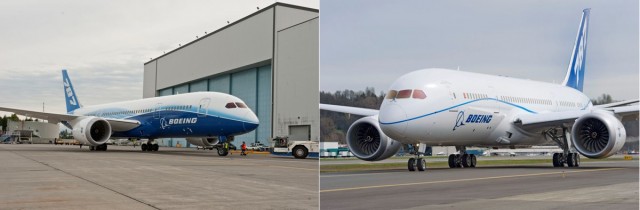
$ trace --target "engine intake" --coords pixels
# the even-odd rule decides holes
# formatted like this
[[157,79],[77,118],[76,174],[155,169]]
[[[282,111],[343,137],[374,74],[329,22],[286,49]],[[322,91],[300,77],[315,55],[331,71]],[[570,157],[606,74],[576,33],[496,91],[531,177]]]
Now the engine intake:
[[84,118],[79,118],[71,122],[73,138],[77,140],[84,144],[95,146],[103,144],[109,139],[112,133],[112,130],[109,122],[101,118],[95,117],[82,117]]
[[347,143],[350,150],[357,158],[368,161],[376,161],[388,158],[397,153],[402,144],[390,138],[383,133],[379,126],[377,115],[358,119],[348,130],[347,135]]
[[205,147],[206,146],[213,146],[217,144],[218,144],[219,140],[218,138],[186,138],[187,142],[194,145],[199,146]]
[[598,111],[583,115],[577,119],[572,129],[571,140],[577,151],[581,154],[589,158],[606,158],[616,153],[621,149],[625,142],[626,136],[626,131],[621,122],[610,113],[602,111]]

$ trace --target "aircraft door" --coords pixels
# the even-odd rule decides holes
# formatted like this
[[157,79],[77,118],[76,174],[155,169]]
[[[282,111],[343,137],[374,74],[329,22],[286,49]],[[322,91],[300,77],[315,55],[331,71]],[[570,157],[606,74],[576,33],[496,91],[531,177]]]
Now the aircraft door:
[[206,116],[208,111],[208,107],[210,103],[210,98],[204,98],[202,99],[201,99],[199,104],[198,111],[198,117],[204,117]]

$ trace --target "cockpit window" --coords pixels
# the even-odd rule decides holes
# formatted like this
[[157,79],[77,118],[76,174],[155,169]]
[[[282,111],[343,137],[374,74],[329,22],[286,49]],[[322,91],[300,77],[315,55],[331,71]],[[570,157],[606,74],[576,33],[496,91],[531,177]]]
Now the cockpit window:
[[427,97],[425,93],[424,92],[424,91],[417,89],[416,88],[413,92],[412,98],[413,97],[415,99],[425,99]]
[[412,91],[411,89],[407,89],[405,90],[400,90],[397,95],[396,98],[398,99],[407,98],[411,97]]
[[398,92],[395,90],[391,90],[387,93],[386,98],[387,99],[394,99],[396,96]]
[[236,104],[238,108],[247,108],[247,106],[243,103],[238,102],[234,103]]
[[235,103],[231,102],[230,102],[228,103],[227,103],[225,107],[229,109],[234,108],[236,108],[237,107]]

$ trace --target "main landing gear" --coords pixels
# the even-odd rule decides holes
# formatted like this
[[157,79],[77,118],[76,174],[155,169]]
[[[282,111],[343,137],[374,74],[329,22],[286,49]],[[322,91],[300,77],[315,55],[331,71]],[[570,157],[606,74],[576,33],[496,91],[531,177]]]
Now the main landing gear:
[[410,158],[408,161],[408,170],[411,171],[415,171],[416,169],[419,171],[425,171],[427,168],[426,164],[426,160],[423,157],[426,150],[426,145],[424,144],[417,144],[420,146],[417,146],[413,147],[414,151],[410,153],[414,154],[414,157]]
[[464,146],[456,146],[456,150],[458,150],[460,154],[453,154],[449,155],[448,162],[449,167],[452,168],[470,168],[476,167],[477,160],[475,155],[473,154],[467,154],[466,151],[466,147]]
[[580,154],[571,151],[575,151],[575,147],[574,149],[572,144],[571,146],[569,139],[570,134],[567,128],[562,127],[562,134],[558,134],[558,129],[553,128],[545,131],[544,132],[545,137],[549,138],[555,142],[564,151],[561,153],[553,153],[553,167],[565,167],[565,163],[569,167],[579,167],[580,163]]
[[107,144],[100,144],[102,145],[94,146],[89,146],[90,151],[106,151],[107,149]]
[[158,151],[159,149],[159,148],[158,144],[154,142],[154,139],[150,139],[146,142],[148,143],[143,143],[141,146],[141,150],[144,151]]

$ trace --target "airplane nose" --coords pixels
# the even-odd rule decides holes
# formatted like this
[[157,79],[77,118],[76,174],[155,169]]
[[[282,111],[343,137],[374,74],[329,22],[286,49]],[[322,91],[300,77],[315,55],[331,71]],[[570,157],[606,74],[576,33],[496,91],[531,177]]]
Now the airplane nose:
[[407,120],[407,116],[405,111],[400,105],[394,104],[389,104],[382,108],[379,113],[379,118],[380,126],[382,130],[385,134],[393,139],[399,139],[403,137],[408,123]]
[[245,131],[251,131],[257,128],[259,124],[259,120],[258,118],[253,112],[249,111],[245,114],[244,118],[247,120],[243,124]]

